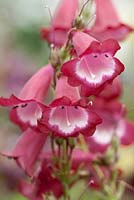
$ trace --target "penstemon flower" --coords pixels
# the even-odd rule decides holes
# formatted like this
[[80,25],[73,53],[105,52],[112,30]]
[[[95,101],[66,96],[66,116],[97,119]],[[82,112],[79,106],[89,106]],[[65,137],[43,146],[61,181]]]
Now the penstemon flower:
[[25,130],[28,126],[37,126],[37,122],[42,116],[42,104],[43,100],[45,97],[50,86],[51,82],[53,78],[53,69],[51,65],[47,65],[39,70],[25,85],[21,91],[18,97],[17,97],[13,95],[12,94],[10,98],[5,98],[1,97],[0,100],[0,105],[3,106],[7,106],[12,107],[11,114],[10,112],[11,118],[11,120],[21,126],[21,128]]
[[112,0],[95,0],[96,12],[96,17],[95,22],[93,26],[89,31],[90,34],[99,40],[102,41],[106,39],[112,38],[117,40],[120,41],[124,40],[129,33],[133,31],[133,29],[129,26],[123,23],[122,23],[114,6]]
[[42,38],[55,45],[56,46],[63,46],[67,39],[67,32],[71,29],[73,21],[75,17],[78,10],[78,0],[62,0],[60,3],[59,7],[58,7],[56,12],[52,20],[51,25],[50,27],[46,28],[42,28],[41,30],[41,34]]
[[[4,107],[10,107],[10,118],[12,122],[19,126],[22,132],[14,147],[9,151],[5,151],[1,152],[2,155],[15,160],[17,164],[26,174],[30,179],[26,181],[21,180],[19,189],[20,193],[31,200],[57,199],[71,200],[70,190],[77,182],[82,180],[86,184],[84,192],[83,191],[77,199],[81,200],[85,191],[92,188],[97,190],[100,199],[120,200],[125,187],[120,184],[119,179],[121,179],[121,170],[116,168],[119,155],[119,149],[120,145],[127,145],[134,144],[134,123],[127,120],[125,107],[119,100],[122,93],[122,86],[119,76],[124,70],[124,65],[115,56],[116,52],[121,48],[116,40],[123,40],[132,29],[128,26],[121,23],[110,0],[94,0],[96,7],[96,18],[92,28],[88,28],[88,23],[89,19],[86,19],[86,13],[85,8],[89,1],[85,2],[80,10],[78,0],[61,0],[52,20],[49,28],[42,28],[41,32],[42,38],[50,43],[51,50],[48,64],[36,72],[23,87],[18,96],[13,95],[9,98],[0,97],[0,105]],[[50,88],[54,92],[48,104],[44,102]]]
[[123,107],[121,103],[120,103],[116,100],[109,100],[109,102],[106,101],[106,100],[99,98],[95,99],[95,100],[93,108],[97,114],[98,113],[100,117],[101,115],[102,120],[103,120],[101,125],[98,126],[97,129],[92,137],[85,140],[88,140],[88,144],[91,152],[100,152],[107,151],[105,150],[109,147],[113,137],[115,136],[118,138],[119,138],[121,144],[124,145],[129,145],[133,143],[134,132],[134,128],[133,123],[125,119],[125,111],[122,110],[124,109]]
[[[75,40],[74,47],[79,56],[63,64],[62,69],[62,73],[67,76],[68,76],[68,80],[71,85],[73,86],[77,86],[81,85],[81,89],[82,95],[88,96],[100,92],[104,87],[104,86],[110,82],[124,70],[124,67],[122,63],[116,58],[114,56],[117,51],[120,47],[117,41],[111,39],[107,40],[106,40],[101,43],[97,41],[93,41],[95,40],[89,36],[84,33],[76,33],[74,36],[74,42]],[[83,43],[85,43],[84,48],[83,47]],[[79,45],[77,45],[78,43],[79,41]],[[86,40],[83,39],[86,38]]]
[[41,163],[41,165],[40,166],[35,173],[33,177],[33,183],[29,183],[27,182],[21,181],[19,188],[20,192],[26,197],[27,197],[31,200],[43,200],[43,195],[52,192],[53,195],[57,198],[61,197],[63,194],[63,187],[61,183],[57,178],[53,177],[52,172],[53,170],[51,165],[52,164],[45,160]]
[[9,158],[13,158],[17,163],[25,172],[27,175],[32,176],[33,173],[35,169],[35,164],[43,147],[45,143],[47,138],[47,134],[43,134],[39,132],[35,131],[30,128],[29,128],[23,132],[17,141],[15,145],[10,151],[2,152],[2,155],[6,156]]
[[[80,132],[81,133],[85,135],[92,135],[94,132],[97,124],[101,123],[101,120],[99,116],[90,109],[90,105],[85,105],[85,103],[80,100],[79,99],[80,96],[78,92],[78,88],[75,88],[68,85],[65,77],[61,77],[57,83],[56,92],[56,96],[58,97],[60,93],[61,98],[57,98],[49,105],[48,109],[47,107],[44,108],[43,113],[42,119],[38,121],[42,126],[44,125],[55,135],[65,137],[77,136]],[[64,96],[64,95],[66,91],[66,96]]]

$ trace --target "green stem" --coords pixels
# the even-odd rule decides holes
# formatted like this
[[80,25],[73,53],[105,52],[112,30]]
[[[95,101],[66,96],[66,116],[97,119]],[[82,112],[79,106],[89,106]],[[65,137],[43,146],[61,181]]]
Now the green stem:
[[69,163],[70,161],[68,159],[68,141],[65,139],[64,138],[63,145],[63,153],[62,166],[62,170],[61,168],[63,175],[62,179],[63,177],[64,187],[64,200],[70,200],[69,189],[69,185],[70,171],[70,167]]

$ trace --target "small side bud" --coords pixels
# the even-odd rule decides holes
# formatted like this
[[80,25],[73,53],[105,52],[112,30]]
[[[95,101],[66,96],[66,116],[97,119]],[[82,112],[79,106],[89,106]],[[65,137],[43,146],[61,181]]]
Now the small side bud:
[[75,143],[76,143],[74,138],[69,138],[68,143],[71,149],[73,149],[75,147]]
[[57,145],[59,145],[59,146],[63,144],[63,138],[56,138],[56,140],[55,140]]
[[51,51],[50,58],[49,58],[51,63],[54,68],[58,68],[56,67],[60,66],[60,60],[59,53],[57,49],[57,47],[56,49],[52,43],[51,46]]
[[73,27],[76,27],[78,29],[83,29],[84,27],[84,25],[83,20],[81,16],[77,16],[75,20],[74,21]]

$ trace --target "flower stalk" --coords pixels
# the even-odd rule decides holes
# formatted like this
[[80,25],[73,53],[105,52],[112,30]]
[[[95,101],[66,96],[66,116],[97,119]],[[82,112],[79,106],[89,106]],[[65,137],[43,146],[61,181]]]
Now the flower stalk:
[[[85,184],[85,189],[78,198],[82,200],[84,192],[88,191],[98,195],[100,200],[121,200],[125,186],[118,181],[122,178],[121,170],[116,167],[119,157],[119,149],[121,145],[129,145],[134,144],[134,122],[130,122],[126,117],[126,110],[119,100],[122,92],[122,85],[119,78],[120,74],[124,71],[124,65],[116,56],[116,52],[121,48],[117,40],[123,40],[128,33],[132,31],[130,27],[120,22],[113,5],[110,0],[87,0],[79,11],[79,0],[61,0],[60,4],[51,21],[50,26],[42,29],[41,32],[42,39],[47,40],[50,46],[50,51],[49,64],[37,71],[25,85],[18,96],[13,95],[9,98],[0,97],[0,105],[4,107],[11,107],[10,114],[10,118],[13,123],[19,126],[21,131],[23,132],[15,146],[10,152],[2,152],[3,155],[14,159],[17,165],[31,178],[29,182],[21,181],[20,186],[20,192],[30,200],[49,200],[53,199],[60,200],[72,200],[70,190],[78,182],[82,180]],[[92,3],[94,3],[96,8],[95,13],[95,21],[92,27],[88,28],[88,23],[93,20],[91,16]],[[44,103],[44,99],[48,96],[49,90],[53,90],[53,95],[49,103]],[[88,10],[87,3],[92,2]]]

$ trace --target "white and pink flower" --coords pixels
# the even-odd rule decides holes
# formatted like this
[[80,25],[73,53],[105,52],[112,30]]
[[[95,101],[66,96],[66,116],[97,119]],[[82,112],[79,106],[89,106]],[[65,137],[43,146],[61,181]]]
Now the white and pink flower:
[[[81,33],[74,35],[75,46],[74,47],[79,57],[78,57],[63,64],[62,68],[61,70],[64,75],[68,77],[68,81],[70,85],[75,86],[81,86],[81,94],[85,96],[94,95],[101,91],[104,87],[107,84],[113,81],[113,79],[119,75],[124,69],[123,65],[118,59],[114,57],[114,55],[119,48],[120,50],[120,47],[116,40],[110,39],[105,41],[101,43],[95,40],[89,36],[89,43],[87,46],[88,36],[85,34]],[[86,37],[85,43],[86,43],[83,47],[84,39]],[[78,42],[79,40],[79,44],[78,46]]]

